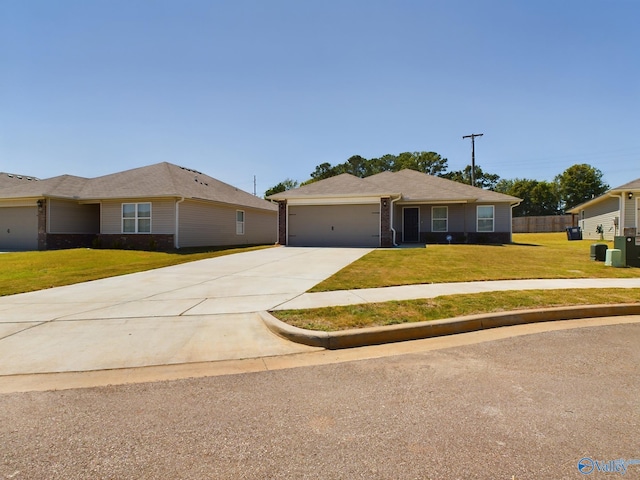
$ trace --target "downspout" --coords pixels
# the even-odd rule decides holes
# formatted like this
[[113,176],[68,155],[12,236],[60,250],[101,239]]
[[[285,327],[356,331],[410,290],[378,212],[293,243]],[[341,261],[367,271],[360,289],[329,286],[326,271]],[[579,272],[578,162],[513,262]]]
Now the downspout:
[[394,202],[398,201],[401,197],[401,195],[399,195],[396,199],[392,199],[390,203],[390,228],[392,232],[392,240],[393,246],[397,247],[399,246],[396,242],[396,231],[394,227],[393,228],[394,222]]
[[175,225],[174,246],[176,249],[180,249],[179,242],[179,204],[183,202],[185,199],[185,197],[181,197],[176,203],[176,214],[175,219],[176,217]]
[[511,204],[511,213],[510,232],[510,243],[513,243],[513,209],[518,206],[523,202],[520,201],[514,204]]

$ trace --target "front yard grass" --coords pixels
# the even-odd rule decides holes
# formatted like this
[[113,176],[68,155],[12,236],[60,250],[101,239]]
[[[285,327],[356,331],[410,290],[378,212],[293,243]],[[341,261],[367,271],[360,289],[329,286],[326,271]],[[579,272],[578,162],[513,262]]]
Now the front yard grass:
[[[378,249],[365,256],[314,287],[313,292],[417,284],[493,280],[571,278],[628,278],[640,276],[640,270],[636,268],[607,268],[604,263],[590,260],[590,244],[597,243],[592,240],[568,241],[565,233],[548,233],[544,234],[513,234],[514,243],[503,245],[429,245],[425,248]],[[613,248],[612,242],[607,242],[609,248]]]
[[[640,276],[640,268],[613,268],[590,259],[590,247],[594,240],[568,241],[565,233],[548,234],[514,234],[514,244],[505,245],[429,245],[425,248],[375,250],[316,286],[310,291],[326,291],[430,283],[522,279],[585,278],[631,278]],[[543,290],[514,291],[444,296],[428,299],[300,310],[276,311],[272,315],[292,325],[313,330],[329,331],[441,319],[475,314],[559,306],[628,303],[640,303],[640,289],[576,289],[555,291]],[[611,249],[613,242],[605,242]]]
[[180,253],[167,253],[129,250],[78,249],[47,251],[4,253],[0,255],[0,296],[32,291],[143,271],[182,263],[269,247],[270,246],[252,246],[254,247],[195,249],[180,251]]

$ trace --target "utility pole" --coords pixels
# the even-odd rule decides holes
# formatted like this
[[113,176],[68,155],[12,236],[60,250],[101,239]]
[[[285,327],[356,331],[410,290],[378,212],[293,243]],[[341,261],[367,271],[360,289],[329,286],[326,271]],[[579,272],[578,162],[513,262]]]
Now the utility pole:
[[256,195],[256,177],[254,174],[253,179],[253,193],[255,197]]
[[471,185],[475,187],[475,137],[479,137],[484,135],[482,133],[480,134],[475,134],[467,135],[462,137],[463,139],[470,138],[471,138],[472,144],[472,155],[471,176]]

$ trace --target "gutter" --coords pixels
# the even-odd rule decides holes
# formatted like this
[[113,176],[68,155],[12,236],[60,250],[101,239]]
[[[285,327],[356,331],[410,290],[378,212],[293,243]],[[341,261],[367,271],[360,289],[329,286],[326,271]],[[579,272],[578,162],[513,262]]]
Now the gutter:
[[392,199],[390,203],[390,228],[392,232],[392,240],[393,246],[397,247],[399,246],[396,242],[396,238],[397,234],[396,231],[393,226],[394,222],[393,223],[394,217],[393,219],[394,213],[394,203],[401,199],[402,195],[400,193],[396,199]]

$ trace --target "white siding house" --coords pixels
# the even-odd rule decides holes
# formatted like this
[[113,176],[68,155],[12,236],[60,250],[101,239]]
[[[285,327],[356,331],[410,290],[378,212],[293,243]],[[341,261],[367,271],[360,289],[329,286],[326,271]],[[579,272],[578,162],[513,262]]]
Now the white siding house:
[[640,233],[640,178],[615,188],[596,198],[570,209],[568,213],[577,214],[584,239],[599,239],[598,226],[602,226],[604,239],[611,240],[616,236],[635,236]]

